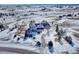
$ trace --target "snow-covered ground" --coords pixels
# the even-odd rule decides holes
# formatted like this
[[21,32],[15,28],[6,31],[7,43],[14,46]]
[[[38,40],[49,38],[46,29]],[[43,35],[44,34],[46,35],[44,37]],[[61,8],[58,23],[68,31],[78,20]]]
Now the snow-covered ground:
[[[38,53],[43,53],[47,54],[50,53],[48,54],[52,53],[50,54],[57,53],[57,54],[64,53],[79,53],[79,36],[78,38],[79,32],[79,18],[77,17],[79,13],[78,13],[79,11],[76,9],[74,9],[74,6],[72,6],[73,8],[65,6],[62,6],[62,8],[54,6],[20,6],[22,5],[18,6],[14,5],[10,7],[10,4],[7,9],[7,6],[1,6],[0,11],[0,25],[2,24],[4,26],[2,30],[0,28],[0,47],[5,47],[16,48],[23,49],[31,51]],[[40,34],[35,34],[35,36],[33,37],[26,37],[26,39],[24,40],[26,29],[27,31],[30,25],[30,23],[32,27],[36,25],[34,24],[42,23],[43,21],[47,22],[50,26],[51,27],[47,29],[47,28],[43,30],[42,31]],[[72,47],[65,39],[66,36],[70,36],[72,39],[72,41],[74,45]],[[53,43],[53,53],[49,52],[48,45],[49,41],[52,41]],[[41,47],[37,47],[36,44],[39,41],[40,42],[42,46]],[[61,39],[58,38],[59,35],[57,34],[59,31],[61,34]],[[56,27],[58,24],[58,30],[59,28],[58,32],[56,32],[57,27]],[[65,31],[65,33],[61,33],[61,29],[63,30],[62,32]],[[9,52],[3,52],[0,53],[10,53]],[[16,37],[13,36],[16,35]],[[61,43],[62,41],[62,45]],[[12,7],[14,8],[11,8]],[[59,40],[61,41],[58,41]]]

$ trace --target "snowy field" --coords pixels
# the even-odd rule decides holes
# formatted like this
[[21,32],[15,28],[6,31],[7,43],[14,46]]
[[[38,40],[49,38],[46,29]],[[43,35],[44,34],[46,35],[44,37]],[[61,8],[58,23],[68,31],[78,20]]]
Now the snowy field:
[[[43,6],[38,5],[34,6],[30,5],[0,5],[0,47],[11,48],[18,48],[24,50],[33,52],[43,54],[78,54],[79,52],[79,6],[74,6],[76,5],[70,6],[54,6],[50,5],[52,6],[46,6],[48,5],[45,6],[41,5]],[[0,54],[6,54],[4,53],[11,54],[17,54],[16,52],[2,51],[1,49]],[[26,52],[27,54],[31,52]]]

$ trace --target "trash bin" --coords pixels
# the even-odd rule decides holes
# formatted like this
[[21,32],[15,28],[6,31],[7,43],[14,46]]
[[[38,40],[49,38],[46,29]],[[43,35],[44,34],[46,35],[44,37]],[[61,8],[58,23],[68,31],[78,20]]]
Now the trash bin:
[[53,47],[53,43],[54,42],[50,41],[48,43],[48,49],[50,53],[53,53],[54,49]]

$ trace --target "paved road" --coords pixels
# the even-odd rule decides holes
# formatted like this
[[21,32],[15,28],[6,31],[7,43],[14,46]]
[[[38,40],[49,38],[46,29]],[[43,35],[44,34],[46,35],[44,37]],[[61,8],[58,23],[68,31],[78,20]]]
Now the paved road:
[[38,54],[38,53],[26,50],[17,48],[12,48],[4,47],[0,47],[0,51],[6,51],[13,52],[21,54]]

